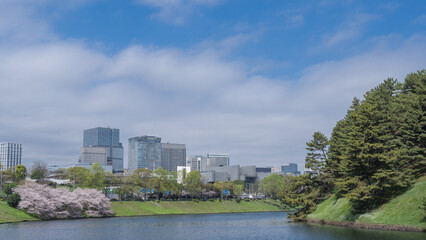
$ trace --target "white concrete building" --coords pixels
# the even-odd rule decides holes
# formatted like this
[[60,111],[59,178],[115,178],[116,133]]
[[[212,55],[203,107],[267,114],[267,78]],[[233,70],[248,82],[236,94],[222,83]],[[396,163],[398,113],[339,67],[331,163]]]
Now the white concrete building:
[[15,167],[22,164],[22,144],[13,143],[5,142],[1,142],[0,145],[0,158],[1,170],[5,170],[11,167]]

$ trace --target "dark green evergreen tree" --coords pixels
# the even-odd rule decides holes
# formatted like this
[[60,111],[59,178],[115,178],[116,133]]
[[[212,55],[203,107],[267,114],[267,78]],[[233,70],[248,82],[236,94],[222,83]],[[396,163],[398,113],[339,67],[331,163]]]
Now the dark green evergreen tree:
[[313,139],[305,144],[307,145],[306,150],[308,151],[307,155],[305,159],[305,168],[309,168],[314,174],[318,175],[320,174],[324,174],[324,170],[326,162],[327,157],[328,145],[329,147],[328,139],[323,133],[319,132],[315,132],[313,135]]

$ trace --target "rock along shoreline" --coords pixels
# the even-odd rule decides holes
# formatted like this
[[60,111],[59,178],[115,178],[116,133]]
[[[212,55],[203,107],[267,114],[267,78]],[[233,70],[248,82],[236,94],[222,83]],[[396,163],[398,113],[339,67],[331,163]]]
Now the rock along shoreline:
[[352,222],[331,221],[327,220],[311,219],[307,219],[307,223],[321,224],[337,226],[352,228],[364,229],[375,230],[396,231],[413,232],[426,232],[426,229],[419,227],[410,226],[402,225],[379,224],[371,224]]

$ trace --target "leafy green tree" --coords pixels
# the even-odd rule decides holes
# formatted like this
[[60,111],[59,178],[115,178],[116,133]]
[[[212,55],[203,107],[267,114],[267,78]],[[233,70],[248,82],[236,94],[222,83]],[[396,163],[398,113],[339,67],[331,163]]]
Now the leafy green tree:
[[99,190],[103,188],[105,185],[104,181],[105,179],[105,173],[100,163],[94,163],[93,165],[89,167],[88,171],[86,173],[86,178],[83,183],[83,186],[89,188],[95,188]]
[[42,161],[37,161],[33,163],[31,170],[31,178],[37,180],[37,182],[45,182],[45,178],[47,177],[48,173],[47,164]]
[[226,183],[222,181],[215,181],[213,185],[214,185],[215,190],[220,193],[220,195],[221,199],[219,200],[223,201],[223,192],[227,187]]
[[244,185],[238,184],[234,184],[233,188],[233,192],[234,196],[236,196],[238,198],[242,197],[241,196],[244,192]]
[[280,192],[282,192],[285,186],[284,176],[282,175],[273,173],[267,177],[263,178],[261,183],[266,194],[272,198],[275,199],[277,199]]
[[188,192],[193,199],[194,197],[195,196],[199,196],[201,192],[202,188],[201,177],[201,175],[199,171],[191,171],[191,172],[187,174],[187,176],[184,181],[185,187],[185,188]]
[[168,189],[169,187],[168,172],[164,168],[160,167],[154,171],[154,176],[155,176],[153,179],[152,178],[154,187],[157,200],[160,198],[160,193],[164,195]]
[[[170,179],[168,179],[168,183],[167,187],[170,192],[170,193],[175,195],[180,194],[181,190],[181,189],[177,181],[178,177],[178,173],[175,171],[173,171],[169,174],[173,177]],[[184,172],[185,174],[187,173],[185,172]]]
[[23,165],[17,165],[15,170],[16,178],[19,180],[25,179],[25,178],[27,174],[27,170],[25,166]]
[[17,181],[15,170],[14,172],[13,168],[9,168],[4,171],[2,171],[2,178],[3,182],[16,182],[16,179]]
[[44,178],[44,172],[40,169],[35,169],[37,170],[33,170],[31,174],[31,179],[33,179],[40,180]]
[[86,180],[87,174],[88,176],[87,172],[88,170],[83,167],[73,167],[66,169],[66,170],[69,180],[74,181],[76,186],[81,187]]
[[129,181],[135,186],[137,186],[146,190],[143,194],[144,194],[144,199],[147,199],[147,189],[151,188],[151,182],[152,184],[151,178],[153,177],[153,173],[152,170],[148,169],[135,169],[129,177]]

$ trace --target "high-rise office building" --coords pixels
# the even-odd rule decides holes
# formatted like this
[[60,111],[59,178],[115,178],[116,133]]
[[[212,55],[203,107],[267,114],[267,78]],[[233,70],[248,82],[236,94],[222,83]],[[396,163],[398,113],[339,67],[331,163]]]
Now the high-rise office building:
[[130,173],[137,169],[142,168],[150,169],[154,171],[157,168],[161,166],[161,138],[153,136],[141,136],[137,137],[129,138],[128,155],[128,168]]
[[5,170],[11,167],[15,167],[22,164],[22,144],[13,143],[5,142],[1,142],[0,145],[0,158],[1,170]]
[[185,166],[186,152],[186,148],[185,144],[163,143],[160,145],[162,146],[161,155],[161,167],[170,172],[173,171],[177,171],[177,166]]
[[119,129],[99,127],[95,128],[84,130],[82,154],[80,158],[80,162],[91,163],[98,162],[102,165],[104,165],[103,155],[104,150],[101,149],[105,147],[106,155],[106,165],[111,166],[114,173],[119,172],[123,172],[124,166],[123,157],[124,159],[124,151],[122,145],[119,140]]
[[102,146],[121,147],[122,145],[119,141],[119,129],[106,128],[100,127],[96,127],[98,128],[95,128],[84,130],[83,146]]

